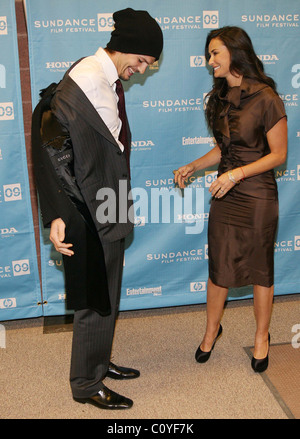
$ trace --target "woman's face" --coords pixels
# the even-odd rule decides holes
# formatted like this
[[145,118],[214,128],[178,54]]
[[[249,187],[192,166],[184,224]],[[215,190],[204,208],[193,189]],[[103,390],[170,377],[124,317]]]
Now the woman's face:
[[219,38],[215,38],[210,41],[208,49],[209,54],[210,58],[209,60],[209,64],[213,69],[215,79],[216,78],[225,78],[230,86],[240,85],[241,77],[233,75],[230,71],[231,58],[230,53],[224,43]]

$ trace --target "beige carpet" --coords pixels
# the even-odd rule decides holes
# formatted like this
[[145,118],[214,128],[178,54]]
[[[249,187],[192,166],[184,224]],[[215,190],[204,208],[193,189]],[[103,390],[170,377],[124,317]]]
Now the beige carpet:
[[[299,350],[276,352],[277,347],[283,349],[291,344],[293,326],[300,323],[300,294],[275,298],[272,319],[270,361],[267,378],[252,371],[249,357],[244,347],[253,346],[255,324],[251,300],[230,302],[225,310],[223,320],[223,334],[216,346],[208,363],[201,365],[194,360],[194,353],[201,339],[205,326],[205,305],[126,312],[120,313],[113,349],[113,360],[116,364],[138,368],[141,372],[141,378],[121,383],[107,378],[105,382],[108,387],[133,399],[134,404],[131,410],[113,412],[102,410],[90,405],[77,404],[72,398],[69,385],[69,366],[72,337],[72,323],[61,324],[60,319],[34,319],[1,323],[6,328],[6,347],[0,350],[0,419],[117,419],[121,421],[140,419],[294,419],[299,417],[299,397],[291,383],[292,372],[291,357],[299,370]],[[295,378],[299,385],[299,373]]]
[[[275,345],[271,342],[269,354],[269,359],[270,365],[266,371],[262,375],[262,377],[274,395],[278,402],[289,417],[289,418],[300,419],[300,348],[294,347],[293,348],[292,343],[284,343]],[[250,357],[252,356],[253,348],[247,350]]]

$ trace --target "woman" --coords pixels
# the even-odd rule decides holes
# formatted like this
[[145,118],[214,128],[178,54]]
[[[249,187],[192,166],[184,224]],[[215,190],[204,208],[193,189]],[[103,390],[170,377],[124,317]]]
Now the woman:
[[196,171],[218,164],[218,177],[209,189],[212,196],[208,229],[209,275],[207,290],[207,322],[205,335],[196,353],[196,360],[201,363],[207,361],[218,337],[222,333],[221,318],[229,287],[240,287],[246,285],[253,285],[256,331],[253,357],[251,363],[253,370],[262,373],[268,366],[268,353],[270,340],[269,331],[274,289],[274,241],[278,217],[278,194],[273,169],[285,162],[287,150],[287,122],[283,103],[277,93],[274,81],[265,75],[262,63],[256,56],[249,36],[241,28],[228,26],[209,32],[205,48],[207,61],[213,70],[214,82],[206,108],[206,116],[209,126],[213,131],[217,145],[204,156],[175,171],[175,182],[183,189],[186,180]]

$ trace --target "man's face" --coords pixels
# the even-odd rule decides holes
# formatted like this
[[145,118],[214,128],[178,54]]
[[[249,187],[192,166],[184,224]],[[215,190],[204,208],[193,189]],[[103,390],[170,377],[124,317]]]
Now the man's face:
[[124,80],[129,80],[131,76],[136,73],[144,74],[148,66],[153,64],[155,62],[155,58],[151,56],[145,55],[130,54],[124,53],[120,53],[116,60],[116,66],[118,73],[119,77]]

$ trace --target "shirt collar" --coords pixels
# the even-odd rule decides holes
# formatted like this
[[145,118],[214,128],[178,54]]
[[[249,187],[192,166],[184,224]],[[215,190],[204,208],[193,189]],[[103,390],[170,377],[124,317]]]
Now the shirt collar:
[[101,64],[103,69],[104,73],[106,76],[111,87],[118,79],[119,79],[117,70],[113,62],[109,56],[102,47],[100,47],[95,54],[95,55]]
[[235,107],[239,107],[241,99],[248,97],[260,91],[267,86],[266,84],[257,82],[257,81],[243,76],[240,86],[228,88],[225,82],[220,92],[219,96],[220,100],[226,101],[234,105]]

